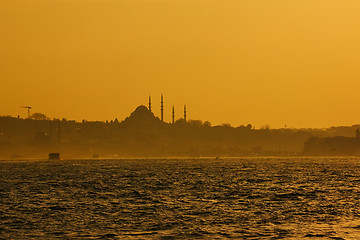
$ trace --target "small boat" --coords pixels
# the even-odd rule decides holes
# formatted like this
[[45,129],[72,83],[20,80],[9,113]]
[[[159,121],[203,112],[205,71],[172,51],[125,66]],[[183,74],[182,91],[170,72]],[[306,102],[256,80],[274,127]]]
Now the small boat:
[[60,160],[60,153],[49,153],[49,160]]

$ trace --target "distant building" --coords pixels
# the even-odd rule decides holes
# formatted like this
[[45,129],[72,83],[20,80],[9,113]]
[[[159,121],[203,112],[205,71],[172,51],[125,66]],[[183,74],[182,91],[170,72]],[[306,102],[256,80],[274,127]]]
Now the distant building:
[[313,137],[309,138],[304,144],[304,155],[322,155],[333,156],[356,155],[360,155],[360,131],[358,128],[356,131],[356,136],[352,138],[350,137],[346,137],[340,136],[323,138]]

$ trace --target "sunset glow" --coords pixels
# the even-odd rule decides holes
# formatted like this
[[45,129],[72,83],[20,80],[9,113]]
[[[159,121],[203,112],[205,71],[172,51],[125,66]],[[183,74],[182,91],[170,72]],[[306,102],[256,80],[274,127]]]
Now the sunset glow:
[[165,108],[164,121],[171,122],[172,105],[180,118],[183,105],[187,105],[189,119],[207,120],[214,124],[229,123],[234,126],[252,124],[257,128],[267,124],[274,128],[289,127],[325,127],[358,124],[360,117],[358,109],[360,81],[360,13],[360,2],[356,0],[280,1],[250,1],[228,0],[224,1],[176,0],[106,0],[2,0],[0,4],[0,56],[1,102],[0,115],[8,115],[26,117],[27,111],[19,106],[27,105],[32,106],[32,111],[42,113],[52,118],[99,120],[125,119],[139,104],[147,105],[148,95],[152,96],[154,114],[160,116],[160,94],[164,95]]

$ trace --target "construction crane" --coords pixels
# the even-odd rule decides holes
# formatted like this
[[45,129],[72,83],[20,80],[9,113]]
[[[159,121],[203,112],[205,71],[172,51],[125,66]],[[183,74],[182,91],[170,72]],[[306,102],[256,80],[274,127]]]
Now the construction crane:
[[30,118],[30,111],[31,107],[29,106],[21,106],[21,108],[27,108],[28,110],[28,118]]

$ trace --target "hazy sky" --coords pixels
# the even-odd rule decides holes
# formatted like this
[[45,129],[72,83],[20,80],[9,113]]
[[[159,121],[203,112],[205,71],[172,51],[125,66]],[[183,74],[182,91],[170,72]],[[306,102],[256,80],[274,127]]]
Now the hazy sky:
[[152,95],[154,114],[160,115],[160,94],[164,93],[165,107],[164,120],[171,121],[171,108],[174,103],[177,117],[182,115],[183,103],[187,104],[189,119],[208,120],[214,124],[229,123],[234,126],[251,123],[257,127],[268,124],[272,127],[327,127],[337,125],[350,125],[360,123],[360,0],[353,0],[190,0],[0,0],[0,115],[26,116],[27,111],[18,106],[29,105],[33,107],[33,112],[41,112],[52,118],[99,120],[124,119],[140,104],[147,105],[148,95]]

